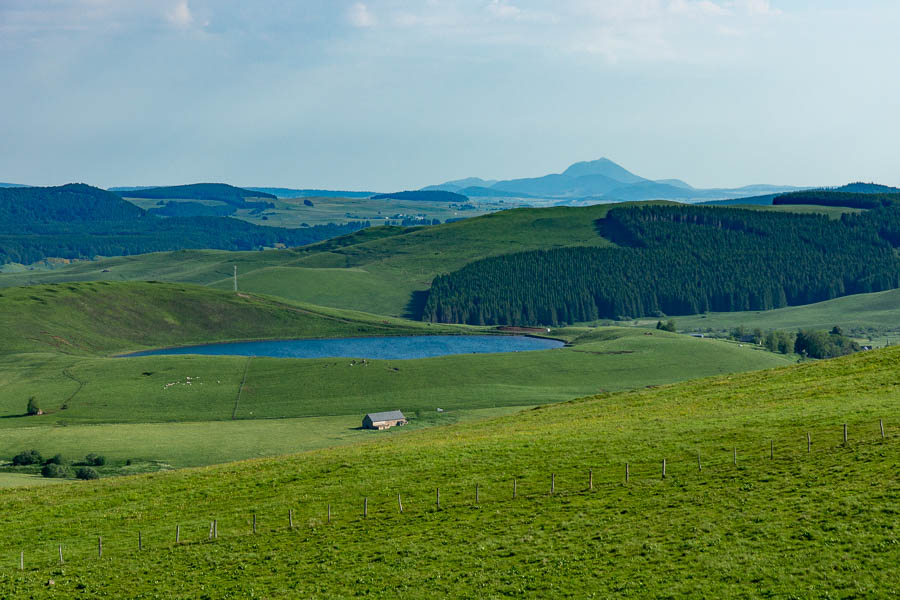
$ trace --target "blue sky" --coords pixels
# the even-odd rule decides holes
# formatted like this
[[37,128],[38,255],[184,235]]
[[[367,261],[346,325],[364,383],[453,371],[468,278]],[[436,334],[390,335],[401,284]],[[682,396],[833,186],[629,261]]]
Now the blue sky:
[[832,185],[860,179],[900,185],[895,139],[900,139],[900,77],[896,77],[900,47],[900,3],[892,1],[708,0],[364,0],[0,0],[0,180],[41,185],[80,181],[102,186],[225,181],[233,184],[378,190],[408,189],[459,177],[511,178],[559,172],[572,162],[606,156],[646,178],[680,177],[697,186],[735,186],[756,183]]

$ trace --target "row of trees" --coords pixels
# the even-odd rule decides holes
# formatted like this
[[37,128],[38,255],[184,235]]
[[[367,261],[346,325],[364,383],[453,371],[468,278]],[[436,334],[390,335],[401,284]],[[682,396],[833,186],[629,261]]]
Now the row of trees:
[[[34,465],[41,466],[41,476],[50,478],[62,478],[69,477],[73,474],[69,463],[59,453],[45,460],[38,451],[32,449],[21,452],[12,458],[12,464],[17,467]],[[106,460],[104,456],[93,453],[88,453],[81,462],[70,463],[72,467],[76,467],[74,473],[75,477],[79,479],[99,479],[99,473],[94,467],[106,465]]]
[[842,191],[812,190],[810,191],[794,192],[775,197],[773,201],[773,205],[809,205],[832,206],[865,209],[875,209],[900,203],[900,193],[858,193]]
[[614,208],[597,226],[619,248],[574,247],[518,253],[483,259],[434,280],[423,314],[425,320],[483,325],[551,325],[662,313],[672,315],[720,311],[767,310],[784,306],[806,304],[850,294],[878,291],[900,287],[900,262],[887,237],[880,236],[886,222],[900,224],[900,207],[881,208],[885,219],[859,215],[851,219],[831,220],[821,215],[802,215],[712,207],[649,206]]

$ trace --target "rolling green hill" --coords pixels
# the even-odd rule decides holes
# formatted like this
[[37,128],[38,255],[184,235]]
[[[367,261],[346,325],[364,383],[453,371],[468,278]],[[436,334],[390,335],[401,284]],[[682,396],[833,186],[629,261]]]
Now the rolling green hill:
[[295,229],[266,227],[231,218],[204,216],[161,218],[153,215],[110,192],[82,184],[70,184],[56,187],[0,188],[0,265],[11,263],[27,265],[46,259],[92,259],[98,256],[121,256],[186,248],[216,248],[226,250],[256,250],[266,247],[303,245],[354,231],[366,226],[360,222]]
[[[900,492],[895,475],[900,461],[900,386],[895,375],[900,348],[783,369],[727,376],[564,403],[488,421],[427,430],[373,434],[370,442],[267,460],[32,490],[0,491],[0,585],[13,596],[246,597],[341,597],[361,594],[430,597],[737,597],[890,597],[895,589],[895,565],[900,558],[896,522]],[[843,423],[849,424],[849,442],[841,444]],[[215,518],[219,537],[207,540]],[[103,557],[98,559],[98,536],[103,536]],[[886,439],[881,438],[878,419],[884,419]],[[22,551],[26,570],[15,570]],[[666,478],[660,477],[662,459],[667,461]],[[176,523],[180,529],[180,544],[174,544]],[[66,563],[58,565],[60,544]],[[290,508],[295,528],[287,527]]]
[[[72,457],[99,450],[113,459],[118,473],[128,459],[179,466],[208,464],[364,439],[367,433],[356,430],[363,413],[400,408],[410,414],[416,427],[450,423],[608,390],[623,390],[704,376],[789,364],[790,358],[735,344],[630,328],[568,328],[550,333],[572,344],[564,349],[533,352],[449,356],[416,360],[291,359],[200,356],[146,356],[110,359],[109,354],[151,347],[240,339],[478,332],[486,330],[459,326],[439,326],[286,302],[180,284],[88,282],[0,290],[0,324],[7,333],[0,347],[0,455],[9,458],[27,446]],[[45,415],[24,416],[28,398],[35,398]]]
[[290,303],[244,293],[237,294],[191,285],[150,282],[108,282],[101,281],[9,288],[0,291],[0,328],[7,334],[0,338],[0,354],[51,351],[66,354],[94,355],[204,342],[255,339],[280,339],[294,337],[322,337],[413,334],[460,331],[458,329],[428,327],[420,323],[334,309]]
[[609,244],[594,231],[594,220],[605,215],[608,205],[582,208],[521,209],[501,212],[438,226],[422,228],[375,228],[294,251],[245,252],[190,251],[115,258],[75,264],[55,271],[32,271],[0,275],[0,287],[91,280],[155,280],[194,283],[230,290],[232,265],[238,264],[241,290],[279,296],[286,299],[390,315],[402,315],[414,312],[417,293],[427,290],[436,274],[455,268],[482,257],[538,248]]

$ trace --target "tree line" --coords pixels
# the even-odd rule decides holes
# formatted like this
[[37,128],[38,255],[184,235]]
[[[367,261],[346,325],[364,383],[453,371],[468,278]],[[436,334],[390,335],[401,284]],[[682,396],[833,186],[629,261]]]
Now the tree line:
[[13,263],[30,264],[49,257],[72,259],[89,259],[99,256],[118,256],[185,249],[252,250],[279,245],[300,246],[353,232],[370,226],[369,221],[356,221],[344,224],[329,224],[293,229],[260,226],[236,219],[206,216],[161,218],[150,214],[110,192],[82,184],[71,184],[53,188],[20,188],[0,189],[0,264]]
[[889,206],[877,210],[885,215],[848,215],[846,219],[832,221],[822,215],[801,215],[716,207],[678,206],[615,207],[596,226],[618,248],[576,247],[533,251],[493,257],[470,263],[458,271],[435,277],[423,314],[424,320],[485,325],[560,325],[606,318],[623,318],[661,313],[673,315],[720,311],[764,310],[821,301],[844,295],[878,291],[900,287],[900,261],[887,238],[880,235],[883,221],[900,224],[900,207]]

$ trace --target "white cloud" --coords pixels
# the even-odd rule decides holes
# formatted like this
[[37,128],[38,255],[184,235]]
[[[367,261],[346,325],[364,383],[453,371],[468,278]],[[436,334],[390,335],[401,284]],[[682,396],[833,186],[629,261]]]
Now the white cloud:
[[769,16],[780,15],[781,11],[778,9],[772,8],[770,0],[734,0],[731,4],[736,8],[750,15],[763,16]]
[[492,0],[485,8],[488,14],[496,18],[507,19],[514,19],[519,17],[522,13],[521,9],[515,6],[510,4],[505,0]]
[[171,10],[165,12],[165,16],[169,23],[174,26],[180,28],[188,28],[193,24],[194,18],[192,14],[187,0],[179,0]]
[[360,2],[357,2],[350,6],[347,12],[347,20],[352,26],[362,28],[371,27],[376,25],[377,21],[374,15],[364,3]]

